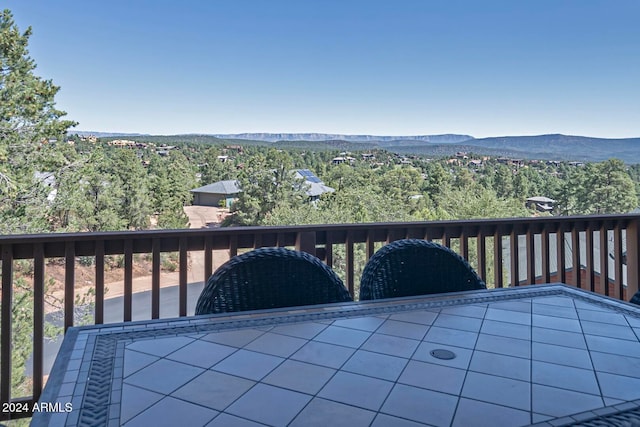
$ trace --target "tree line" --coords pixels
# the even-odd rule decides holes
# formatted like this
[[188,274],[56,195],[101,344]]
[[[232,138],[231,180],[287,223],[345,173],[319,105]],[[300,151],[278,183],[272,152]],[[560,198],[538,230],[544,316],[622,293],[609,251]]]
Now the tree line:
[[[15,162],[8,161],[12,189],[5,192],[0,212],[0,233],[23,233],[105,231],[187,227],[189,222],[182,208],[192,202],[191,189],[221,180],[237,179],[243,191],[231,207],[232,214],[223,225],[291,225],[311,223],[413,221],[430,220],[530,216],[535,213],[524,206],[527,197],[544,196],[557,200],[554,215],[625,213],[638,207],[639,168],[615,159],[578,166],[562,163],[529,162],[517,167],[489,159],[480,166],[450,158],[429,160],[417,156],[400,164],[398,155],[381,150],[374,151],[372,160],[362,160],[359,153],[349,153],[357,159],[352,163],[332,164],[331,159],[340,153],[332,151],[279,150],[262,146],[247,147],[240,152],[220,146],[181,145],[162,156],[151,149],[112,147],[105,142],[89,143],[75,137],[55,142],[37,142],[32,154]],[[294,169],[309,169],[336,192],[323,194],[316,202],[309,202],[304,183],[295,180]]]

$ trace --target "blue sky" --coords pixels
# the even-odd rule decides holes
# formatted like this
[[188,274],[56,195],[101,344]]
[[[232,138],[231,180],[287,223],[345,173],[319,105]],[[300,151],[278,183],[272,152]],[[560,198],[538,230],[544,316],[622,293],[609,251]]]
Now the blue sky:
[[34,27],[29,52],[39,66],[35,72],[61,86],[56,103],[84,130],[150,133],[155,134],[265,132],[312,132],[389,135],[412,135],[459,133],[477,137],[555,133],[605,137],[640,137],[640,0],[483,0],[383,0],[108,0],[3,0],[0,7],[11,9],[20,28]]

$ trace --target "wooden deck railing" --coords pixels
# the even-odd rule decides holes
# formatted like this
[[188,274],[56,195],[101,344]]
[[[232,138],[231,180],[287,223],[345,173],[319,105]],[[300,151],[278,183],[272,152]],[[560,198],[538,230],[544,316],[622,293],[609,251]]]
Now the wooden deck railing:
[[[540,283],[563,282],[616,298],[628,300],[638,289],[640,257],[640,215],[629,215],[523,218],[399,223],[349,224],[272,227],[248,227],[176,230],[0,236],[0,249],[2,272],[0,342],[0,401],[4,409],[8,402],[33,404],[38,398],[43,386],[43,360],[45,309],[45,277],[47,261],[52,258],[62,258],[65,266],[63,320],[65,330],[74,324],[75,295],[77,286],[75,276],[79,257],[93,257],[95,297],[94,322],[104,323],[105,281],[105,256],[118,255],[124,257],[124,322],[132,319],[133,272],[134,254],[151,254],[151,318],[160,318],[161,253],[178,252],[178,316],[187,316],[189,252],[204,251],[203,277],[208,277],[214,270],[212,251],[224,249],[232,256],[243,250],[267,246],[288,246],[314,254],[331,266],[342,276],[350,292],[357,298],[359,277],[365,262],[382,244],[399,239],[412,238],[434,240],[453,248],[470,261],[490,287],[501,287]],[[30,278],[33,285],[33,336],[32,397],[13,396],[11,387],[13,318],[14,264],[18,260],[31,260],[33,268]],[[25,413],[0,412],[0,419],[19,418]]]

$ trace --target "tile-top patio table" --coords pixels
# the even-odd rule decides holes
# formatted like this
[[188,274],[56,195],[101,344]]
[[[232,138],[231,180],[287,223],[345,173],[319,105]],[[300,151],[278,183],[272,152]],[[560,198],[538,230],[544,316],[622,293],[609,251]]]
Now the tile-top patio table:
[[219,426],[307,426],[530,425],[559,425],[575,423],[616,422],[622,417],[640,417],[640,308],[563,285],[544,285],[510,289],[464,292],[421,297],[228,314],[69,329],[40,402],[72,403],[69,413],[38,413],[33,419],[34,425]]

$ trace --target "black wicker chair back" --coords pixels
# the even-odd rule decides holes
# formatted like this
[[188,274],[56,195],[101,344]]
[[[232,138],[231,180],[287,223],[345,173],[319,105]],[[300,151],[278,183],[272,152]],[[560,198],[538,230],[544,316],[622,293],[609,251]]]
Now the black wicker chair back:
[[486,289],[486,285],[478,276],[469,264],[460,256],[448,248],[429,241],[414,239],[407,239],[393,242],[384,246],[372,256],[366,265],[363,272],[360,285],[360,300],[368,300],[449,292],[480,289]]
[[317,258],[306,253],[280,248],[260,248],[232,258],[218,269],[208,280],[197,302],[195,314],[222,313],[339,302],[352,301],[351,296],[336,273]]

